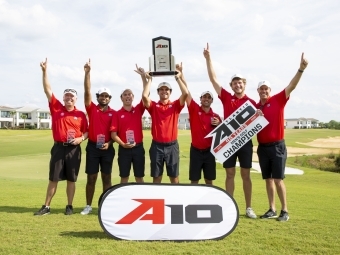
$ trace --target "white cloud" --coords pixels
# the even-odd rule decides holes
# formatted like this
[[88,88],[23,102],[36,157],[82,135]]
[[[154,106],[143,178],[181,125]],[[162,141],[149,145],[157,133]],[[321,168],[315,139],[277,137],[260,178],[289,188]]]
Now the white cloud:
[[284,25],[282,28],[284,35],[290,37],[295,37],[301,35],[301,32],[295,27],[291,25]]

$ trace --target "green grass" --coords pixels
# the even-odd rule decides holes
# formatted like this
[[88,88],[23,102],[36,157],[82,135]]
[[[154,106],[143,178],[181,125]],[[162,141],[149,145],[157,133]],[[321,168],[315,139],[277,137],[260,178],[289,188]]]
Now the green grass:
[[[238,226],[231,235],[220,241],[181,242],[151,242],[117,241],[107,236],[99,226],[96,203],[102,188],[99,180],[94,200],[94,213],[85,217],[79,214],[85,204],[85,192],[86,176],[84,172],[85,150],[83,150],[83,158],[74,201],[75,214],[69,217],[63,214],[66,203],[65,182],[60,182],[51,206],[52,212],[49,216],[33,217],[33,212],[40,208],[44,201],[48,178],[49,151],[52,145],[51,130],[0,130],[0,237],[1,241],[0,254],[340,254],[340,218],[338,214],[340,210],[340,174],[303,167],[304,175],[288,175],[285,181],[287,187],[288,203],[291,220],[283,223],[272,220],[248,219],[244,217],[245,206],[240,175],[236,176],[235,198],[240,210],[240,218]],[[328,130],[286,130],[287,146],[304,147],[296,142],[308,142],[318,138],[324,138],[332,136],[340,136],[340,131]],[[253,207],[257,214],[263,213],[268,209],[268,205],[264,182],[259,174],[252,173],[253,189]],[[181,183],[188,183],[188,172],[190,137],[190,131],[179,131],[179,137],[181,156],[180,179]],[[216,186],[224,187],[225,171],[218,163]],[[117,162],[115,157],[112,182],[119,183]],[[146,131],[144,142],[147,156],[151,139],[149,131]],[[146,181],[151,181],[149,174],[149,162],[146,156]],[[163,182],[169,182],[166,177]],[[294,165],[288,161],[290,166]],[[277,198],[277,208],[279,203]]]

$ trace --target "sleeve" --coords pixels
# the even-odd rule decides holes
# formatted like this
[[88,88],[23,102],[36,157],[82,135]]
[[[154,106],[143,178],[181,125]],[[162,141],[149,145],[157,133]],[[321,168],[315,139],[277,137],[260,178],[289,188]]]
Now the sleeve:
[[187,106],[189,113],[189,114],[192,113],[196,112],[198,110],[197,108],[198,104],[192,99],[189,106]]
[[49,106],[51,114],[52,114],[58,111],[58,108],[59,110],[62,106],[62,105],[59,100],[58,101],[53,93],[52,92],[51,102],[49,102]]
[[285,89],[279,93],[275,95],[275,97],[278,101],[280,105],[284,107],[289,99],[290,97],[287,98],[286,96]]
[[152,117],[153,110],[154,112],[155,103],[156,102],[152,101],[151,100],[149,108],[146,108],[146,109],[149,113]]
[[92,115],[92,110],[94,106],[95,108],[95,105],[92,101],[89,106],[85,106],[86,111],[89,117],[93,116]]
[[118,132],[118,116],[117,112],[114,112],[112,117],[110,129],[110,132]]
[[83,115],[81,126],[81,132],[83,133],[88,132],[88,122],[86,116],[84,112],[83,113],[82,111]]
[[142,101],[142,99],[139,103],[139,104],[136,105],[136,108],[140,111],[141,115],[143,115],[145,111],[146,108],[145,107]]
[[185,105],[186,104],[182,105],[180,104],[180,100],[178,98],[176,101],[175,100],[173,105],[175,106],[175,110],[179,113],[181,112]]
[[231,93],[230,93],[226,90],[223,88],[221,90],[221,95],[217,97],[222,101],[222,102],[228,100],[226,101],[230,101],[231,97]]

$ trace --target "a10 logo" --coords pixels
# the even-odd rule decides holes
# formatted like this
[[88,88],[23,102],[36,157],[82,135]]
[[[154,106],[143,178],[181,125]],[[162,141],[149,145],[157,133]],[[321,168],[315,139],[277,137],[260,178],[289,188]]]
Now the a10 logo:
[[[223,215],[221,206],[216,204],[194,204],[185,206],[180,204],[165,204],[165,199],[132,199],[141,203],[141,204],[129,213],[115,223],[118,224],[132,224],[138,220],[145,220],[152,221],[152,224],[165,224],[165,205],[171,209],[171,224],[184,224],[184,218],[187,223],[192,224],[215,223],[219,223],[223,221]],[[199,211],[204,211],[208,212],[209,217],[199,217]],[[152,213],[150,215],[145,213],[151,209],[152,209]]]

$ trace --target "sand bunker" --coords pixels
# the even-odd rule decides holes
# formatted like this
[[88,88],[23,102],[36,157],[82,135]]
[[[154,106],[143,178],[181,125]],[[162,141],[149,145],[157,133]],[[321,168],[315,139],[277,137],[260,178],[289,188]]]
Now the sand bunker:
[[330,138],[322,139],[317,139],[307,143],[299,143],[297,144],[301,144],[313,147],[324,148],[333,148],[340,149],[340,137],[328,137]]

